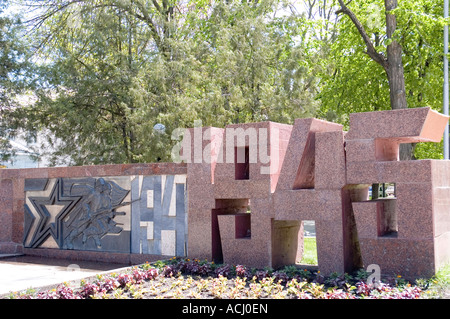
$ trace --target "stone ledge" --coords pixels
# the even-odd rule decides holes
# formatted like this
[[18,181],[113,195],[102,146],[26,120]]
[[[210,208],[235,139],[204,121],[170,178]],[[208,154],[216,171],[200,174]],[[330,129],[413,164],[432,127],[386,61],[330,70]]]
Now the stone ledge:
[[133,265],[140,264],[147,262],[153,262],[159,260],[163,260],[172,258],[172,256],[141,254],[121,253],[117,253],[93,251],[67,250],[40,248],[31,249],[29,248],[24,248],[23,252],[25,255],[51,258],[55,258],[72,260],[102,262]]

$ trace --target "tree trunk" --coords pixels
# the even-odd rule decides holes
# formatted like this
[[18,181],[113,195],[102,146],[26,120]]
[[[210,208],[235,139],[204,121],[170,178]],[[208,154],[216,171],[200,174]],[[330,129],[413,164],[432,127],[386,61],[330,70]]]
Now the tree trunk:
[[[390,88],[390,102],[392,110],[403,109],[407,109],[406,91],[405,87],[404,70],[402,60],[402,48],[395,38],[395,32],[397,24],[396,16],[390,12],[398,7],[398,0],[385,0],[386,20],[386,33],[387,37],[390,42],[387,48],[387,57],[377,51],[364,27],[353,12],[345,5],[343,0],[338,0],[340,8],[336,13],[342,13],[348,15],[358,30],[366,45],[367,49],[367,53],[372,59],[383,67],[386,72]],[[408,160],[413,159],[414,144],[400,144],[400,160]]]
[[396,20],[396,16],[389,12],[397,8],[397,0],[385,0],[386,18],[386,34],[388,39],[392,41],[387,47],[387,60],[388,64],[387,73],[390,89],[390,95],[391,109],[403,109],[407,108],[404,74],[402,59],[402,48],[398,42],[393,38],[397,23]]
[[402,61],[402,49],[398,43],[393,44],[389,45],[387,49],[388,60],[389,66],[387,74],[389,83],[390,91],[390,102],[392,110],[401,109],[406,109],[407,107],[405,87],[404,75],[404,71]]
[[[392,41],[387,47],[387,62],[388,66],[386,70],[390,89],[390,102],[392,110],[401,109],[406,109],[407,107],[404,71],[402,60],[402,47],[396,40],[394,36],[397,24],[396,15],[389,13],[398,6],[398,0],[385,0],[386,20],[386,32],[387,38]],[[414,158],[413,154],[414,150],[414,144],[407,143],[409,144],[400,144],[400,151],[399,149],[400,160],[410,160]]]

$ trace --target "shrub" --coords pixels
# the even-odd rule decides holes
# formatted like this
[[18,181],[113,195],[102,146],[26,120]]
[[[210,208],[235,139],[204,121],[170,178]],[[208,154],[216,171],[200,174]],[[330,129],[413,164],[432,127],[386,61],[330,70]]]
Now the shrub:
[[124,287],[129,283],[132,283],[133,278],[132,275],[126,273],[122,273],[117,276],[117,281],[119,285],[119,287],[123,288]]
[[179,271],[176,265],[166,265],[161,272],[164,277],[173,277],[178,276],[179,272]]
[[99,292],[99,287],[97,284],[93,283],[84,283],[79,292],[79,294],[82,298],[86,299],[91,298],[94,296]]
[[275,271],[272,276],[274,277],[275,282],[278,282],[284,285],[286,285],[286,284],[290,278],[289,277],[285,272],[281,271]]
[[255,272],[255,276],[258,281],[261,281],[263,279],[271,276],[271,272],[269,270],[265,269],[263,270],[258,270]]
[[[37,293],[31,290],[26,293],[13,293],[9,298],[28,299],[55,299],[126,298],[130,296],[134,298],[145,298],[145,293],[140,284],[148,280],[156,279],[160,274],[164,277],[177,277],[171,288],[164,288],[164,284],[159,291],[155,287],[161,287],[160,283],[150,288],[151,295],[161,297],[168,290],[177,288],[168,295],[172,297],[183,297],[184,291],[188,292],[193,287],[197,287],[195,295],[207,293],[215,298],[240,298],[244,296],[254,298],[287,298],[310,299],[415,299],[421,297],[423,290],[418,286],[413,286],[399,276],[384,281],[376,285],[366,283],[362,278],[366,275],[360,271],[353,277],[347,274],[334,273],[327,277],[323,276],[319,271],[312,273],[306,270],[302,270],[291,266],[274,272],[268,268],[256,270],[243,265],[234,266],[227,264],[216,265],[205,261],[182,259],[172,259],[161,268],[153,268],[155,264],[151,265],[147,263],[139,267],[133,267],[129,271],[114,275],[98,275],[97,280],[92,283],[81,282],[80,288],[75,291],[67,285],[63,284],[52,290]],[[212,276],[195,281],[191,275]],[[180,274],[188,274],[188,279],[183,278]],[[234,281],[227,279],[236,276]],[[129,293],[123,295],[124,290]],[[167,282],[164,278],[161,283]]]
[[248,268],[242,265],[237,265],[235,269],[236,272],[236,276],[243,278],[247,278],[251,277],[251,271],[247,269]]
[[221,276],[226,277],[226,278],[230,276],[232,272],[232,268],[230,265],[226,264],[225,264],[218,267],[214,270],[214,272],[217,277]]
[[107,277],[102,281],[97,282],[98,288],[99,291],[102,292],[107,293],[114,290],[116,288],[120,286],[120,285],[116,279]]
[[147,280],[151,280],[155,279],[158,275],[158,270],[154,268],[150,268],[150,269],[145,270],[145,279]]
[[138,284],[144,282],[142,281],[146,280],[146,272],[142,271],[136,267],[132,271],[131,277],[132,275],[133,282]]

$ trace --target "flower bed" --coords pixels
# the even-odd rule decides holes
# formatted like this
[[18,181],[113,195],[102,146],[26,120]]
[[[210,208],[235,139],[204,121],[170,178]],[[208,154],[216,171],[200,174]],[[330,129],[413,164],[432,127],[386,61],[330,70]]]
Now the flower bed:
[[288,266],[281,270],[263,269],[251,269],[242,265],[235,266],[226,264],[220,265],[205,261],[184,259],[173,259],[166,261],[161,261],[151,264],[147,263],[117,274],[98,275],[96,279],[89,282],[82,280],[79,286],[73,287],[67,283],[61,284],[54,289],[45,291],[30,291],[19,293],[11,293],[10,298],[19,299],[89,299],[108,298],[112,299],[163,298],[237,298],[314,299],[415,299],[422,297],[423,289],[404,280],[399,276],[394,278],[387,279],[375,286],[365,282],[368,275],[363,269],[352,275],[335,273],[328,277],[324,277],[320,273],[298,268],[294,266]]

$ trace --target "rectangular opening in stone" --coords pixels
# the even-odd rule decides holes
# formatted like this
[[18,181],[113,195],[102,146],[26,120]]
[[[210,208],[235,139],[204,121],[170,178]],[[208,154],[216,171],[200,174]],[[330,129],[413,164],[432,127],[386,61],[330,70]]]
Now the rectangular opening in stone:
[[378,227],[378,237],[391,237],[395,238],[398,234],[398,225],[396,205],[396,198],[387,198],[385,199],[380,199],[381,202],[379,206],[377,219]]
[[234,156],[235,164],[235,180],[248,180],[249,178],[249,147],[235,147],[235,158]]
[[377,229],[378,237],[391,237],[395,238],[398,234],[398,227],[396,205],[396,183],[382,182],[384,183],[373,183],[369,191],[369,200],[377,202]]
[[302,221],[298,220],[272,220],[272,267],[277,268],[281,268],[285,266],[293,266],[297,268],[304,269],[313,270],[317,269],[318,264],[315,221],[311,220],[306,220]]
[[[237,236],[246,236],[250,230],[250,219],[250,215],[249,211],[250,203],[250,199],[215,199],[215,207],[212,211],[211,219],[212,239],[212,258],[215,263],[223,263],[222,241],[222,237],[225,237],[232,233],[234,238],[247,238]],[[218,217],[220,215],[233,215],[235,223],[232,227],[226,227],[226,229],[220,229]],[[248,216],[243,218],[244,223],[238,227],[240,220],[236,220],[236,216]],[[231,226],[227,224],[226,226]]]
[[396,198],[396,188],[395,183],[373,183],[371,189],[369,192],[370,199],[373,200],[389,198]]
[[316,240],[316,229],[314,220],[304,220],[303,223],[303,251],[302,258],[299,264],[306,265],[318,265],[317,249]]
[[298,220],[272,220],[272,268],[279,268],[296,264],[300,260],[302,255],[303,231],[302,222]]
[[249,206],[247,210],[245,213],[237,214],[235,218],[235,237],[236,239],[243,238],[251,238],[251,213],[250,208]]

